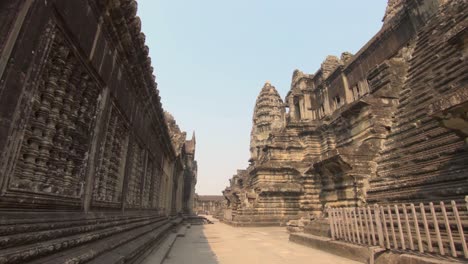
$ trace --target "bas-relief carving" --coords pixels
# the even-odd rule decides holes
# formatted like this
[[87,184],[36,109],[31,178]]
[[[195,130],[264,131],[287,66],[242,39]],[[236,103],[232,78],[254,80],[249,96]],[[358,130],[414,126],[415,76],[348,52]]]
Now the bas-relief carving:
[[143,196],[142,207],[145,208],[157,208],[157,201],[159,197],[158,183],[159,181],[160,173],[159,173],[155,162],[153,157],[148,157],[147,164],[145,180],[143,192]]
[[128,187],[125,202],[129,207],[139,207],[141,204],[142,185],[144,180],[145,172],[145,163],[146,151],[142,148],[138,142],[134,141],[131,145],[132,150],[131,159],[131,167],[127,183]]
[[[177,227],[180,218],[170,221],[168,215],[182,213],[181,204],[187,203],[191,195],[183,196],[181,191],[192,188],[187,194],[194,193],[194,180],[189,187],[179,178],[178,193],[174,193],[169,183],[184,168],[192,178],[196,179],[195,140],[185,141],[184,133],[171,134],[165,120],[148,53],[136,14],[136,1],[118,0],[107,3],[99,1],[18,1],[25,3],[13,4],[16,0],[6,0],[7,6],[15,6],[7,17],[6,29],[0,32],[0,47],[4,44],[9,25],[14,25],[20,34],[12,41],[13,52],[1,57],[7,62],[0,83],[0,192],[0,263],[64,263],[79,262],[114,263],[117,256],[120,262],[132,262],[162,240],[170,229]],[[175,212],[156,210],[158,207],[179,209]],[[167,163],[164,174],[166,184],[162,184],[163,162]],[[172,146],[171,138],[175,138],[179,144]],[[142,102],[138,108],[133,102]]]
[[151,189],[153,188],[153,183],[155,179],[154,176],[154,166],[153,161],[149,158],[148,157],[146,170],[145,181],[143,187],[142,207],[145,208],[150,208],[151,206],[151,201],[150,197],[151,193]]
[[21,146],[14,171],[10,178],[8,188],[13,190],[78,198],[82,195],[84,182],[84,175],[92,125],[93,125],[100,89],[97,83],[82,64],[60,30],[56,26],[54,29],[52,46],[40,78],[31,103],[32,107],[24,132]]
[[122,196],[125,167],[128,148],[128,138],[129,140],[128,126],[119,112],[116,106],[112,103],[110,107],[108,122],[100,155],[99,162],[94,181],[94,188],[93,195],[94,201],[117,203],[121,202]]
[[152,207],[160,209],[161,208],[159,204],[161,199],[163,199],[163,192],[160,191],[160,189],[163,184],[163,175],[164,177],[163,171],[161,158],[156,158],[154,162],[154,164],[153,175],[154,179],[152,183],[151,196],[152,194]]

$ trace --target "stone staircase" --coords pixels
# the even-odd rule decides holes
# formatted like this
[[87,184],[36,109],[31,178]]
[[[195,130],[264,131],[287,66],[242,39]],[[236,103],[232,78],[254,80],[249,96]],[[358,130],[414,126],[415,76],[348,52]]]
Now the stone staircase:
[[0,264],[31,263],[139,263],[145,252],[158,244],[174,226],[180,223],[182,219],[175,219],[171,220],[155,213],[129,212],[131,213],[106,213],[96,214],[62,213],[3,213],[0,219]]
[[414,42],[415,46],[411,57],[407,79],[403,89],[400,93],[400,101],[390,133],[381,153],[376,178],[370,180],[367,203],[376,203],[402,201],[437,200],[449,197],[459,198],[468,193],[467,175],[468,171],[466,164],[468,157],[468,151],[463,138],[459,137],[455,132],[441,126],[435,118],[428,115],[429,106],[446,95],[464,86],[467,80],[465,71],[468,66],[467,60],[463,59],[462,50],[456,45],[441,37],[448,32],[465,24],[468,20],[467,9],[468,4],[460,2],[456,4],[447,4],[438,17],[434,17],[418,34]]

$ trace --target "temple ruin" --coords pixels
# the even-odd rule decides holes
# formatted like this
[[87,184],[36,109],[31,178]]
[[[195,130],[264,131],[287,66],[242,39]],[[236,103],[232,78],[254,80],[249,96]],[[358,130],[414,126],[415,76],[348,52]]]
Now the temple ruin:
[[381,30],[355,54],[345,52],[338,56],[328,56],[314,75],[295,70],[292,77],[291,88],[283,101],[273,85],[267,82],[261,90],[254,108],[250,150],[251,154],[250,165],[233,176],[228,187],[222,192],[226,199],[223,221],[235,225],[285,225],[291,220],[302,220],[302,227],[311,221],[323,217],[328,208],[347,207],[358,207],[376,203],[383,204],[432,201],[463,200],[468,193],[467,111],[468,107],[467,42],[467,1],[417,0],[390,0],[388,5]]
[[195,160],[195,136],[188,140],[171,115],[163,111],[140,20],[136,15],[137,5],[134,0],[33,1],[29,0],[7,0],[0,3],[0,263],[137,263],[175,227],[183,220],[179,215],[192,213],[195,186],[197,178],[197,164]]

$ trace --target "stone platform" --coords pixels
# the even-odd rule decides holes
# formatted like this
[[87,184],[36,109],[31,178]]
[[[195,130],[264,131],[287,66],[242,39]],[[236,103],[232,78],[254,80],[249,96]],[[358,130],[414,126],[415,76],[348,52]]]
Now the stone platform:
[[[359,263],[357,262],[322,251],[309,248],[288,241],[288,234],[284,227],[239,227],[235,228],[220,222],[215,219],[210,219],[215,224],[190,226],[184,237],[178,237],[163,264],[180,264],[185,263],[202,264],[221,263],[219,264],[243,263],[247,264],[254,263],[283,264],[293,263],[296,264],[310,264],[312,259],[315,264],[336,263],[336,264]],[[144,264],[158,264],[160,263],[148,261]],[[147,259],[150,260],[152,256]]]
[[289,240],[293,242],[326,252],[329,252],[335,255],[343,257],[357,261],[361,263],[392,264],[405,264],[409,263],[414,264],[433,264],[466,263],[459,260],[447,257],[427,255],[420,255],[415,253],[401,252],[393,250],[385,250],[378,247],[372,247],[357,245],[340,241],[331,240],[331,238],[313,235],[305,233],[294,233],[290,235]]
[[159,246],[160,242],[164,240],[168,233],[181,223],[181,218],[170,218],[149,212],[109,213],[91,213],[87,214],[77,213],[8,213],[4,212],[0,220],[0,264],[27,263],[139,263],[149,249]]

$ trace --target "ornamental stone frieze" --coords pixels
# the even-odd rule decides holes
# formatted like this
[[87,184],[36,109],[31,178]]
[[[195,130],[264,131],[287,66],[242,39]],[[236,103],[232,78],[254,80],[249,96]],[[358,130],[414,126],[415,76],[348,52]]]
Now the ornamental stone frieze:
[[184,133],[172,129],[163,109],[140,21],[136,15],[137,3],[132,0],[102,1],[98,0],[66,1],[4,0],[0,5],[0,126],[0,263],[67,263],[76,262],[115,263],[134,263],[157,245],[174,228],[182,222],[181,214],[191,214],[197,175],[197,164],[195,159],[196,137],[187,140]]

